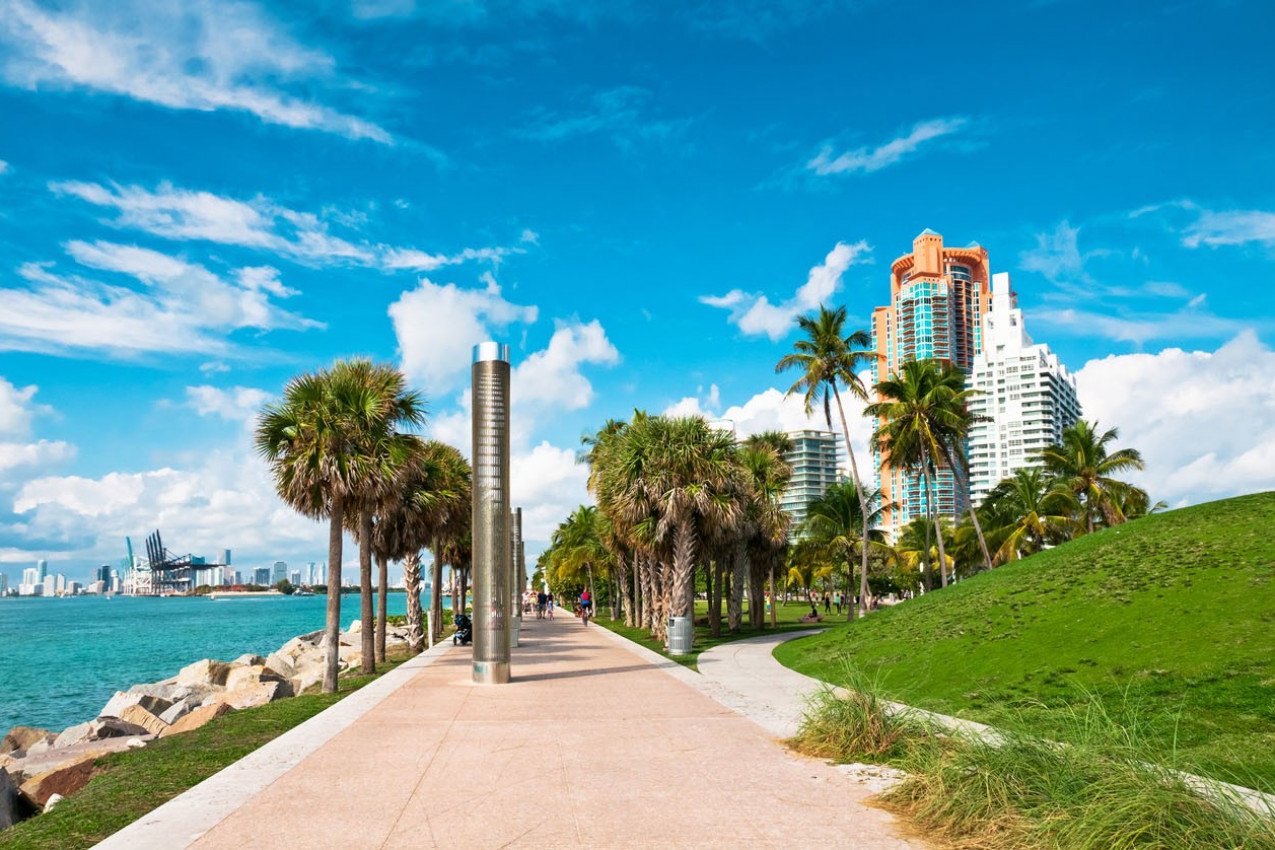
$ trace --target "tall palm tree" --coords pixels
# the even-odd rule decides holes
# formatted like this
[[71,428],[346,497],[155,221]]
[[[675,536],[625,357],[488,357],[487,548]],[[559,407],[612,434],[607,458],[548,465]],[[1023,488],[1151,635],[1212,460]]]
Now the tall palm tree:
[[[847,482],[830,485],[823,496],[808,503],[806,527],[811,539],[844,556],[850,588],[854,585],[853,553],[857,550],[864,551],[875,547],[882,551],[885,547],[885,536],[882,530],[870,527],[878,524],[882,508],[876,507],[866,524],[861,513],[862,505],[854,488]],[[881,497],[880,490],[869,497],[869,504],[880,505]],[[855,605],[848,605],[848,620],[855,619]],[[862,530],[870,526],[866,545]],[[866,581],[860,581],[860,588],[866,587]]]
[[773,431],[752,435],[745,439],[737,454],[738,461],[746,473],[746,481],[749,487],[739,529],[733,536],[735,542],[732,563],[732,576],[728,606],[728,628],[737,632],[742,626],[742,606],[745,584],[749,590],[750,619],[755,628],[761,627],[764,610],[760,580],[767,570],[771,573],[782,558],[792,520],[790,515],[780,508],[780,499],[792,476],[792,469],[784,455],[792,449],[791,439],[783,432]]
[[[927,519],[932,516],[937,530],[934,478],[939,466],[950,454],[946,448],[962,442],[968,424],[967,399],[971,391],[965,388],[964,373],[950,364],[932,360],[905,361],[901,371],[875,385],[881,400],[866,406],[865,415],[878,417],[882,424],[874,431],[873,440],[878,451],[894,465],[918,471],[924,480]],[[947,562],[943,534],[937,533],[942,587],[948,584]]]
[[[287,383],[281,401],[266,406],[258,418],[255,436],[256,449],[269,463],[279,497],[303,515],[329,519],[328,596],[324,641],[326,657],[323,684],[323,692],[334,693],[337,687],[343,533],[349,513],[361,511],[369,496],[381,488],[394,459],[404,454],[398,442],[390,441],[384,453],[373,448],[386,442],[384,430],[387,410],[371,398],[366,377],[370,364],[366,361],[339,361],[330,368],[296,376]],[[405,398],[400,413],[404,420],[418,420],[421,414],[417,398]]]
[[1109,525],[1118,524],[1126,519],[1119,506],[1127,496],[1120,490],[1133,486],[1111,477],[1120,473],[1145,468],[1138,450],[1128,448],[1110,451],[1107,446],[1119,436],[1116,427],[1100,433],[1098,423],[1080,420],[1063,431],[1061,442],[1044,449],[1041,454],[1047,472],[1057,485],[1070,491],[1080,503],[1084,522],[1088,533],[1094,532],[1097,519],[1102,519]]
[[359,546],[361,613],[362,673],[375,674],[376,642],[372,573],[374,516],[384,503],[392,502],[400,472],[420,455],[424,444],[418,436],[404,429],[422,426],[425,419],[424,400],[418,392],[407,389],[404,375],[393,366],[374,363],[364,358],[338,362],[332,371],[339,381],[349,384],[360,413],[362,428],[358,449],[366,469],[362,488],[352,499],[353,511],[347,515],[347,525],[354,533]]
[[432,511],[428,544],[433,556],[431,570],[431,612],[435,640],[442,635],[445,625],[442,621],[442,586],[443,564],[450,565],[454,573],[459,569],[463,572],[469,564],[471,540],[472,508],[472,471],[469,463],[456,447],[434,440],[426,442],[426,463],[435,480],[429,501]]
[[[810,415],[821,396],[827,427],[832,430],[831,400],[835,400],[851,465],[851,470],[865,525],[862,534],[867,539],[870,529],[866,524],[871,515],[866,492],[859,474],[840,392],[842,385],[855,398],[867,402],[867,391],[858,374],[859,368],[875,361],[879,357],[871,348],[871,338],[867,331],[857,330],[847,335],[844,330],[847,316],[845,306],[830,310],[822,305],[816,315],[799,317],[799,327],[806,337],[794,343],[794,352],[783,356],[775,367],[777,373],[793,369],[799,370],[801,374],[785,394],[803,393],[806,414]],[[862,582],[860,597],[860,614],[866,613],[867,583],[867,551],[865,546],[862,556]]]
[[998,541],[997,557],[1003,564],[1039,552],[1047,545],[1059,543],[1074,536],[1081,526],[1075,517],[1080,513],[1080,504],[1069,490],[1051,489],[1039,468],[1018,469],[1012,477],[1005,479],[988,493],[983,508],[989,517],[997,518],[992,538]]

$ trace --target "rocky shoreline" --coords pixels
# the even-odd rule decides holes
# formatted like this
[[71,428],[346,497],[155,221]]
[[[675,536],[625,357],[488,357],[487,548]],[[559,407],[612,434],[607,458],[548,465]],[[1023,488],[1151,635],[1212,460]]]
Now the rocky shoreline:
[[[154,683],[139,684],[115,693],[95,718],[58,732],[23,726],[14,726],[0,740],[0,830],[48,810],[89,783],[97,759],[121,750],[143,747],[155,739],[191,731],[230,711],[247,709],[288,698],[322,684],[324,664],[323,631],[295,637],[265,657],[248,653],[230,662],[203,658],[181,669],[176,676]],[[343,672],[362,663],[360,624],[358,620],[340,634],[338,657]],[[387,627],[387,647],[407,644],[406,627]]]

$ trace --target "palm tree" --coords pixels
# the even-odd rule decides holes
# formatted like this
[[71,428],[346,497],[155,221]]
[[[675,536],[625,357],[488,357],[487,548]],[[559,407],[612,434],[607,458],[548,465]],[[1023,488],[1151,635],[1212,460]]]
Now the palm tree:
[[[862,329],[845,336],[846,310],[844,306],[831,310],[821,306],[817,315],[800,317],[799,326],[805,337],[794,343],[794,352],[783,357],[776,365],[776,373],[798,368],[801,374],[785,394],[803,393],[806,414],[810,415],[821,395],[827,428],[832,429],[830,397],[836,401],[857,494],[860,500],[864,526],[862,535],[866,540],[870,530],[866,524],[872,515],[857,467],[839,387],[843,385],[852,396],[867,402],[867,391],[857,373],[860,367],[877,359],[878,355],[870,349],[871,337]],[[865,604],[867,595],[867,551],[865,546],[862,556],[862,583],[860,595],[861,614],[866,612]]]
[[734,534],[733,568],[728,608],[728,626],[732,632],[742,628],[742,606],[745,582],[749,589],[750,620],[755,628],[761,627],[764,608],[762,601],[761,578],[768,569],[772,577],[775,566],[782,558],[791,524],[791,516],[780,508],[779,501],[792,475],[792,468],[784,458],[793,446],[791,440],[784,432],[772,431],[747,437],[737,454],[738,461],[745,471],[749,489],[742,513],[740,529]]
[[426,443],[426,463],[435,480],[430,500],[433,511],[429,532],[429,547],[433,556],[431,568],[431,612],[435,639],[441,636],[445,625],[442,621],[442,586],[443,564],[450,564],[454,574],[459,568],[463,573],[469,562],[472,515],[472,471],[469,463],[456,448],[448,444],[431,440]]
[[[861,513],[862,505],[853,486],[848,481],[829,486],[823,496],[810,502],[807,506],[806,528],[812,540],[844,555],[850,587],[854,587],[854,570],[852,554],[856,549],[862,551],[872,548],[885,549],[885,534],[879,528],[870,528],[865,547],[862,529],[879,523],[881,508],[876,508],[865,523]],[[880,490],[869,497],[869,503],[879,505],[881,500]],[[848,605],[848,620],[855,619],[855,606]],[[860,588],[866,587],[866,582],[861,581]]]
[[[387,411],[370,398],[366,378],[371,367],[367,361],[339,361],[328,369],[296,376],[285,386],[282,401],[266,406],[258,418],[255,436],[256,449],[269,463],[279,497],[303,515],[329,519],[328,598],[324,641],[326,656],[322,691],[333,694],[337,688],[343,531],[350,511],[359,512],[372,494],[382,487],[392,459],[403,453],[398,441],[389,440],[384,453],[373,450],[373,446],[386,444],[384,429]],[[421,415],[417,398],[409,395],[393,420],[418,420]],[[371,646],[364,658],[375,653]]]
[[982,509],[998,521],[992,535],[998,542],[997,559],[1004,564],[1038,552],[1048,545],[1058,543],[1070,538],[1079,530],[1079,523],[1075,518],[1080,511],[1080,504],[1069,490],[1050,489],[1040,469],[1018,469],[1012,477],[1004,480],[988,493]]
[[1126,519],[1119,506],[1129,497],[1122,490],[1133,486],[1115,479],[1112,475],[1131,470],[1142,470],[1144,466],[1140,453],[1133,449],[1121,449],[1110,453],[1107,446],[1119,436],[1116,427],[1100,433],[1097,422],[1079,421],[1063,431],[1061,442],[1044,449],[1041,454],[1047,472],[1057,485],[1070,491],[1080,503],[1085,525],[1089,534],[1095,530],[1096,521],[1101,518],[1109,525],[1118,524]]
[[[866,406],[865,415],[878,417],[882,423],[873,433],[873,441],[878,451],[895,465],[919,471],[924,480],[927,518],[932,516],[937,530],[938,514],[933,512],[935,499],[934,475],[939,464],[951,454],[947,447],[961,444],[968,424],[967,399],[971,391],[965,388],[964,373],[950,364],[932,360],[905,361],[902,371],[875,385],[881,400]],[[948,584],[947,561],[943,536],[939,532],[938,541],[942,587]]]
[[404,428],[421,426],[425,418],[423,400],[419,393],[406,388],[406,380],[397,368],[363,359],[338,362],[332,372],[349,385],[358,408],[362,427],[358,448],[360,459],[366,470],[362,480],[363,486],[352,500],[353,511],[347,515],[347,524],[355,534],[359,547],[362,641],[361,672],[375,674],[376,648],[372,571],[374,517],[384,504],[392,502],[399,473],[420,455],[424,444],[417,435],[405,432]]

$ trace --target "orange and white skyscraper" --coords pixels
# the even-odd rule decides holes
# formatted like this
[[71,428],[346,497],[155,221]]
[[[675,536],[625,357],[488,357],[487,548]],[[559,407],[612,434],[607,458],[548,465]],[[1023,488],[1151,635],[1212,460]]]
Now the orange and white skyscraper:
[[[914,240],[912,252],[896,259],[891,266],[890,304],[874,309],[871,329],[874,348],[878,354],[875,381],[884,380],[907,361],[932,359],[949,362],[968,374],[982,346],[982,316],[990,309],[991,295],[988,252],[975,242],[964,248],[945,248],[942,236],[927,228]],[[873,451],[874,484],[882,493],[882,526],[892,539],[913,517],[925,515],[925,487],[918,471],[898,468]],[[940,516],[956,517],[967,507],[968,495],[949,468],[938,468],[935,505]]]

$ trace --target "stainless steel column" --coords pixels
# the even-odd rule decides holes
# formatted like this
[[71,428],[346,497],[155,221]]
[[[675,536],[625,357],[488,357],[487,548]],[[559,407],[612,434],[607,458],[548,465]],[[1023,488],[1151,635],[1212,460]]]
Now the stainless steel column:
[[514,614],[514,622],[511,634],[511,646],[516,648],[519,644],[522,620],[522,600],[524,589],[523,583],[520,578],[519,552],[522,546],[522,508],[515,509],[511,515],[511,553],[510,574],[511,596]]
[[479,683],[502,684],[510,681],[510,594],[511,588],[510,485],[510,370],[508,345],[485,341],[474,347],[472,374],[473,497],[472,530],[474,585],[474,634],[472,672],[473,680]]

